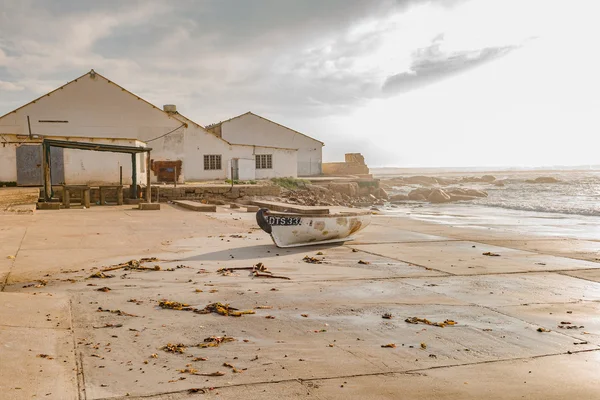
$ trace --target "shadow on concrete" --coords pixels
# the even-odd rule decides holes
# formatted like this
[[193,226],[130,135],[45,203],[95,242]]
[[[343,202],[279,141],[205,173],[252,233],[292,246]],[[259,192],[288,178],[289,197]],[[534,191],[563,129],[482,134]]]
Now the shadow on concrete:
[[316,245],[291,248],[278,248],[273,244],[249,246],[232,249],[222,250],[181,259],[181,261],[213,261],[242,260],[280,257],[280,256],[300,254],[310,254],[319,251],[343,246],[343,242],[325,245]]

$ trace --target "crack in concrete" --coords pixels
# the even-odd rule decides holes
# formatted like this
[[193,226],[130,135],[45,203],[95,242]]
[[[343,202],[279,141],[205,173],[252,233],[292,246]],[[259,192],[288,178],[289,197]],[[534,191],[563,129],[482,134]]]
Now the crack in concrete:
[[4,292],[5,288],[7,285],[10,276],[17,260],[17,258],[22,246],[29,227],[25,227],[25,230],[20,242],[17,250],[15,254],[15,258],[13,259],[9,270],[5,278],[1,288],[0,292]]
[[397,258],[395,258],[380,254],[359,249],[353,249],[355,248],[348,246],[350,245],[344,245],[344,247],[345,247],[363,252],[369,254],[385,258],[391,260],[399,261],[407,264],[410,266],[414,266],[424,268],[427,270],[431,270],[434,271],[451,276],[455,276],[455,274],[429,267],[419,264]]
[[72,299],[69,299],[69,315],[72,329],[71,329],[73,344],[73,348],[76,367],[75,369],[76,375],[77,386],[78,396],[79,400],[86,400],[87,398],[85,387],[85,374],[83,366],[83,352],[78,351],[78,347],[77,342],[75,335],[75,327],[73,321],[73,306]]

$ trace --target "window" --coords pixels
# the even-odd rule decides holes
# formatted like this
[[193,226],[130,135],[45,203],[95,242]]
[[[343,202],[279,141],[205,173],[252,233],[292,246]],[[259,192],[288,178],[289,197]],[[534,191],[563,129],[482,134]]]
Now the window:
[[204,170],[221,170],[221,155],[204,155]]
[[254,167],[257,169],[272,169],[272,154],[257,154],[259,155],[255,155],[256,166]]

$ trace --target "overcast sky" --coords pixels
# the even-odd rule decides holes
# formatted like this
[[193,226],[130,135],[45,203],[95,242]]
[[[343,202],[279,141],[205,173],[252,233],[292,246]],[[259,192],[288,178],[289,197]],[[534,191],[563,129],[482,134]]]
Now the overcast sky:
[[600,0],[244,0],[171,1],[0,0],[0,115],[11,110],[92,69],[157,105],[176,104],[180,112],[204,126],[250,110],[326,142],[325,161],[342,160],[344,152],[362,152],[370,166],[526,166],[600,164],[600,58],[598,49]]

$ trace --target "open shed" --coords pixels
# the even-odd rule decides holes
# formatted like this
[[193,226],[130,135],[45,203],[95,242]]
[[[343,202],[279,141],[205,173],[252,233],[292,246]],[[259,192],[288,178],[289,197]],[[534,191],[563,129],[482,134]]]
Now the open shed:
[[[146,171],[151,171],[150,160],[151,148],[142,146],[129,146],[109,144],[47,139],[42,140],[43,157],[42,159],[43,177],[44,197],[45,201],[49,201],[53,197],[52,186],[51,155],[50,151],[51,147],[81,150],[130,154],[132,165],[132,183],[130,193],[131,198],[137,198],[137,155],[145,153]],[[150,174],[147,172],[146,199],[149,203],[151,200],[150,192],[151,188],[150,181]]]

